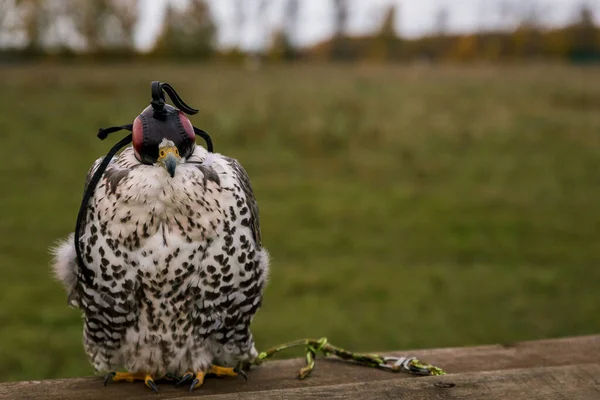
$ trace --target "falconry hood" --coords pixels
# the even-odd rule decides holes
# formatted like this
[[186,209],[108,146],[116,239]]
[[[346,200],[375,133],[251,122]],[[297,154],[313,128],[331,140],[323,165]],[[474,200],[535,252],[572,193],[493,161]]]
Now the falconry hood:
[[[213,145],[210,136],[204,131],[193,126],[186,114],[191,115],[198,113],[198,110],[191,107],[182,100],[171,85],[154,80],[151,84],[151,103],[135,119],[133,124],[122,125],[99,130],[97,136],[102,140],[106,139],[109,134],[121,130],[128,130],[132,132],[112,147],[99,165],[86,187],[76,224],[75,235],[75,243],[79,243],[82,225],[87,205],[108,165],[117,152],[125,146],[133,142],[135,157],[142,163],[151,165],[156,163],[159,155],[159,145],[164,138],[173,142],[182,158],[188,158],[193,152],[195,148],[195,135],[201,136],[206,142],[208,151],[213,153]],[[79,246],[76,246],[77,260],[82,270],[86,271]],[[175,106],[166,104],[165,94],[167,94]],[[86,280],[90,279],[89,274],[85,273]]]
[[[208,134],[192,125],[186,114],[191,115],[197,114],[198,110],[193,108],[186,104],[170,84],[157,81],[153,81],[151,85],[151,93],[152,99],[149,106],[144,109],[135,119],[133,124],[118,126],[99,130],[98,137],[103,140],[111,133],[123,129],[132,131],[131,137],[127,144],[133,141],[134,152],[137,159],[144,164],[154,164],[158,157],[158,146],[163,139],[171,140],[176,146],[182,158],[188,158],[194,150],[196,134],[206,140],[208,152],[213,152],[212,140]],[[176,107],[166,104],[165,93],[169,96]]]
[[[161,141],[166,138],[175,144],[182,158],[188,158],[194,150],[195,144],[195,131],[190,121],[185,114],[193,115],[199,111],[186,104],[169,84],[155,81],[152,84],[152,101],[134,121],[132,128],[132,137],[135,155],[138,160],[145,164],[154,164],[158,157],[158,147]],[[167,93],[177,108],[165,103],[165,93]]]

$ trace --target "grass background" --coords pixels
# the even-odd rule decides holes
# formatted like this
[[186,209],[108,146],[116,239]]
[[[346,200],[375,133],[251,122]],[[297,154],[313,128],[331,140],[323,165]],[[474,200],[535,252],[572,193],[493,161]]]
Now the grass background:
[[267,67],[257,71],[214,65],[122,65],[107,66],[59,65],[3,67],[0,103],[0,380],[81,376],[92,373],[81,346],[81,319],[78,311],[67,307],[65,293],[50,273],[47,247],[73,230],[87,167],[117,141],[119,134],[102,143],[94,136],[98,128],[131,122],[150,100],[150,80],[169,81],[186,101],[202,110],[191,121],[212,134],[218,151],[238,158],[250,173],[259,202],[264,243],[272,254],[272,273],[264,304],[253,324],[259,349],[304,336],[328,336],[332,342],[355,350],[392,350],[502,342],[600,332],[600,69],[559,66],[452,67],[306,66]]

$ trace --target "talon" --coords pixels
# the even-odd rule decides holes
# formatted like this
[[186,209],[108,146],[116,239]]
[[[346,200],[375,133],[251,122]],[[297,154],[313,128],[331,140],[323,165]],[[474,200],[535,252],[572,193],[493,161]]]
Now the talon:
[[197,374],[196,372],[195,378],[192,382],[189,389],[189,392],[191,392],[195,389],[198,388],[203,385],[204,381],[205,373],[203,372],[198,372]]
[[112,380],[112,379],[116,374],[116,372],[109,372],[105,377],[104,382],[104,386],[107,386],[108,382]]
[[146,386],[153,390],[156,393],[158,393],[158,389],[154,381],[150,375],[146,375],[144,379]]
[[239,368],[234,368],[233,371],[237,374],[241,375],[244,378],[246,382],[248,381],[248,377],[246,373],[243,369]]
[[192,382],[189,388],[189,391],[190,393],[197,387],[195,386],[199,384],[199,381],[196,377]]
[[181,385],[182,384],[187,382],[194,377],[194,374],[192,372],[188,372],[183,375],[183,377],[176,383],[176,387]]

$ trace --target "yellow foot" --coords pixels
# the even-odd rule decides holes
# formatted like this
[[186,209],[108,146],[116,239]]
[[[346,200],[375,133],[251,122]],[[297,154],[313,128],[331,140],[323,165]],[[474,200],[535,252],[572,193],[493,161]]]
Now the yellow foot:
[[116,382],[120,381],[133,382],[137,380],[144,381],[145,385],[149,388],[158,394],[158,389],[151,375],[143,373],[132,373],[114,372],[110,372],[105,378],[104,385],[105,383],[105,387],[110,380]]
[[228,368],[211,365],[210,369],[205,373],[208,374],[214,375],[218,377],[235,377],[239,374],[232,368]]
[[192,379],[193,379],[189,389],[190,392],[198,388],[203,385],[205,376],[208,375],[213,375],[219,377],[234,377],[239,374],[232,368],[228,368],[211,365],[208,371],[204,372],[200,371],[195,373],[190,371],[186,372],[176,385],[178,386],[187,382]]

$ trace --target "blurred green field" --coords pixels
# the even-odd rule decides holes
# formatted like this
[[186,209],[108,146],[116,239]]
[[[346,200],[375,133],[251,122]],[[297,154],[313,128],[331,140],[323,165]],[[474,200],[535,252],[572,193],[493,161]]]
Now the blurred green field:
[[306,336],[327,336],[333,343],[357,350],[387,350],[479,344],[600,332],[600,69],[559,66],[463,67],[303,66],[268,67],[255,71],[216,65],[122,65],[99,67],[80,65],[17,66],[0,68],[2,87],[0,102],[0,305],[0,380],[82,376],[93,373],[82,350],[80,312],[67,307],[65,293],[50,273],[47,248],[73,230],[87,169],[121,134],[102,142],[95,137],[98,128],[128,123],[148,104],[150,80],[169,81],[190,104],[202,110],[192,121],[212,134],[218,151],[238,158],[250,173],[260,205],[263,240],[272,255],[272,273],[264,304],[253,325],[259,348]]

